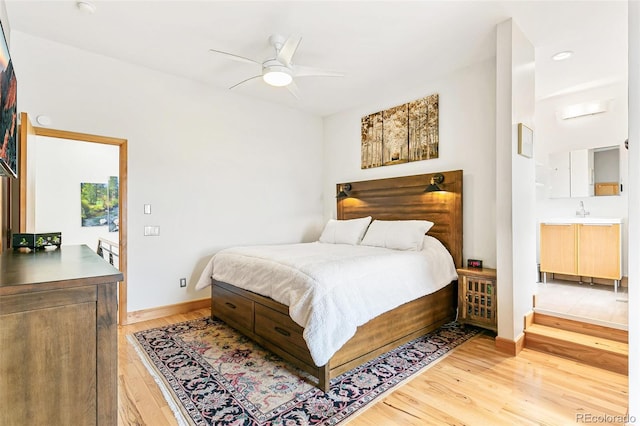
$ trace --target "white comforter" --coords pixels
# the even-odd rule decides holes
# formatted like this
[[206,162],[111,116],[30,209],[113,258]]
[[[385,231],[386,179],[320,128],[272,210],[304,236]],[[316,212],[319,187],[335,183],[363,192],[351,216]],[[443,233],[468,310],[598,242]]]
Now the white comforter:
[[359,245],[312,243],[228,248],[220,251],[212,257],[196,286],[197,290],[211,285],[211,278],[269,297],[289,307],[290,317],[304,329],[304,337],[316,366],[322,366],[355,334],[356,328],[377,316],[402,304],[436,291],[457,278],[456,270],[450,254],[436,238],[426,236],[423,251],[403,251]]

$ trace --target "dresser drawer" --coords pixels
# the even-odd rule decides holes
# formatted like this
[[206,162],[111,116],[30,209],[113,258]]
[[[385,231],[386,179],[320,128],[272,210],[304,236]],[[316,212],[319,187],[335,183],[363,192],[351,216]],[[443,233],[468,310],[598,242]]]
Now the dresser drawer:
[[293,322],[289,316],[259,304],[255,304],[255,333],[259,336],[277,345],[287,352],[313,365],[313,362],[311,358],[302,334],[304,329]]
[[212,308],[212,315],[221,319],[233,326],[245,329],[249,331],[253,331],[254,306],[254,302],[242,296],[214,285],[212,292],[213,301]]

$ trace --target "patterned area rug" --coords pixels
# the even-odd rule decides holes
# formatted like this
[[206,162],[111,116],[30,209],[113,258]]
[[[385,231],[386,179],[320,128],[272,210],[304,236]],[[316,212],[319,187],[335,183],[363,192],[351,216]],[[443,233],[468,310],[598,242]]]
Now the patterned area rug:
[[410,342],[332,380],[329,394],[314,387],[316,380],[254,343],[220,321],[203,318],[139,332],[128,336],[163,391],[180,425],[334,425],[343,421],[374,400],[479,332],[476,328],[450,323],[427,335]]

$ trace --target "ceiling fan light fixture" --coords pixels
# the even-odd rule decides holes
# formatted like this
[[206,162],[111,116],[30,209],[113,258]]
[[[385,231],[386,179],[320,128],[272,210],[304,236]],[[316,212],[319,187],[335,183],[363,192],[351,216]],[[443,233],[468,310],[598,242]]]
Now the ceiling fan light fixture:
[[295,64],[292,63],[292,59],[296,53],[301,40],[300,36],[292,35],[286,38],[279,35],[273,35],[269,38],[269,42],[275,50],[275,55],[262,62],[242,56],[237,54],[215,49],[208,49],[213,53],[224,55],[229,58],[237,61],[261,66],[262,72],[245,79],[228,88],[233,89],[240,85],[261,77],[265,83],[273,87],[285,87],[296,99],[300,99],[297,86],[294,77],[322,76],[329,77],[345,76],[339,72]]
[[282,66],[270,66],[263,68],[263,80],[269,85],[277,87],[281,87],[289,85],[293,80],[292,74],[290,69],[286,67]]

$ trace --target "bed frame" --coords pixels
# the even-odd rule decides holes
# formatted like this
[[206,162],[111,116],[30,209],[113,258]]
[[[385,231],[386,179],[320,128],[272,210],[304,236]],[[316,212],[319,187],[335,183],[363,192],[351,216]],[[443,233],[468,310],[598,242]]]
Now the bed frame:
[[[402,344],[427,333],[454,319],[457,302],[457,287],[455,281],[434,293],[404,304],[375,318],[358,328],[356,334],[322,367],[315,366],[302,335],[303,329],[288,316],[288,307],[269,298],[214,280],[212,287],[212,316],[219,318],[268,349],[319,379],[318,387],[327,393],[331,379]],[[374,219],[389,220],[429,220],[435,224],[428,233],[440,240],[451,253],[456,267],[462,267],[462,170],[441,172],[445,180],[438,186],[445,191],[424,193],[434,174],[427,174],[356,182],[352,182],[349,197],[337,200],[337,219],[350,219],[371,215]]]

